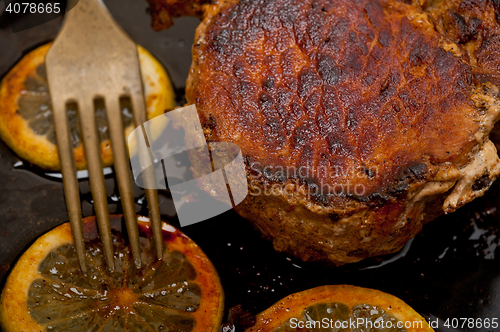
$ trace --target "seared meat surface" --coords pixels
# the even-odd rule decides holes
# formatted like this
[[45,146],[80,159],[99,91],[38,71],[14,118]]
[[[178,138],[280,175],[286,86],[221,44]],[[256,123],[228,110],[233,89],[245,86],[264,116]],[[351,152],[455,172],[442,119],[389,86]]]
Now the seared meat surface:
[[[500,161],[489,135],[499,116],[500,106],[500,2],[496,0],[407,1],[385,0],[252,0],[202,1],[149,0],[156,28],[169,26],[172,16],[201,14],[203,18],[193,48],[193,62],[186,92],[188,103],[196,105],[208,141],[232,142],[239,145],[246,160],[250,195],[235,210],[249,220],[267,237],[272,239],[276,250],[289,252],[305,260],[325,260],[338,264],[355,262],[365,258],[395,252],[419,232],[424,224],[444,212],[452,212],[485,192],[500,172]],[[212,184],[200,181],[200,186],[210,191]],[[194,167],[195,176],[201,172]]]

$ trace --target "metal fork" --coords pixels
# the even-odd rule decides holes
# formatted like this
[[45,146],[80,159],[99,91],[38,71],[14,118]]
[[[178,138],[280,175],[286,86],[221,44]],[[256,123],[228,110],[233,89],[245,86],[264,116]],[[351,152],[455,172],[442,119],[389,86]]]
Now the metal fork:
[[[127,153],[119,99],[124,96],[130,98],[133,108],[135,126],[141,126],[147,120],[140,71],[138,55],[136,45],[116,23],[100,0],[69,0],[68,11],[62,28],[46,56],[47,73],[53,107],[57,146],[59,151],[66,202],[76,249],[82,270],[86,273],[85,252],[79,189],[74,162],[73,149],[70,142],[66,106],[69,101],[77,103],[85,154],[87,159],[90,184],[101,238],[108,268],[114,271],[113,247],[106,190],[101,160],[100,144],[95,119],[94,100],[102,97],[105,101],[116,175],[134,262],[138,268],[141,264],[139,239],[132,184],[130,163]],[[145,189],[158,259],[162,257],[162,235],[157,190]],[[155,183],[154,174],[151,169],[146,169],[144,174],[145,188],[154,188],[151,184]],[[140,159],[145,161],[150,157],[148,151],[138,151]]]

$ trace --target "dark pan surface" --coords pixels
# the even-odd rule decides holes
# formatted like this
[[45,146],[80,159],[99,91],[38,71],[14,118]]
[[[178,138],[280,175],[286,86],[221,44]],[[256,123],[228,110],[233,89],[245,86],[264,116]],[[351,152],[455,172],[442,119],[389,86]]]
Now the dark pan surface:
[[[446,329],[443,323],[449,318],[500,318],[500,222],[500,212],[497,208],[500,192],[500,183],[496,182],[485,196],[464,207],[454,214],[442,217],[428,225],[402,253],[381,259],[375,259],[353,266],[335,268],[297,261],[274,251],[271,243],[262,239],[247,222],[231,211],[210,220],[181,229],[200,245],[214,263],[220,275],[226,296],[226,321],[228,309],[240,304],[246,310],[256,314],[291,293],[326,284],[350,284],[378,289],[399,297],[428,319],[440,318],[438,331],[500,331],[500,329],[470,328]],[[65,207],[61,182],[28,165],[21,165],[18,158],[0,141],[0,286],[4,283],[8,272],[18,257],[37,237],[68,219]],[[133,39],[153,53],[168,70],[181,98],[191,59],[190,48],[198,21],[192,18],[180,19],[171,30],[155,33],[149,27],[149,17],[146,12],[146,3],[139,0],[107,0],[111,12]],[[41,26],[13,34],[3,16],[0,20],[0,78],[4,75],[26,52],[54,38],[61,23],[60,18]],[[80,184],[83,212],[86,217],[93,214],[88,181],[82,180]],[[172,204],[165,193],[161,198],[161,211],[166,220],[179,227]],[[117,195],[116,182],[109,175],[106,181],[109,196]],[[137,210],[147,213],[142,206],[141,191],[136,187]],[[121,212],[116,202],[110,199],[110,212]],[[0,13],[4,4],[0,2]]]

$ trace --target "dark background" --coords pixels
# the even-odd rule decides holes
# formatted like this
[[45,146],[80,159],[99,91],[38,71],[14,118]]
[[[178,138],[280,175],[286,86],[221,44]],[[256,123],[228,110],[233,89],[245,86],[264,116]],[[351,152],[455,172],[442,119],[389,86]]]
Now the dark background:
[[[219,272],[226,295],[226,321],[228,309],[239,304],[245,309],[256,314],[291,293],[326,284],[349,284],[378,289],[399,297],[428,319],[440,318],[439,331],[495,331],[491,329],[446,329],[443,325],[447,318],[500,318],[500,248],[500,211],[496,208],[500,191],[500,184],[496,182],[487,194],[453,214],[441,217],[427,226],[402,253],[393,256],[369,260],[360,264],[335,268],[299,261],[274,251],[271,243],[261,238],[248,223],[231,211],[210,220],[181,229],[203,248]],[[39,236],[54,227],[68,220],[60,180],[48,176],[30,165],[24,164],[0,141],[0,288],[18,256]],[[160,60],[168,71],[181,99],[191,60],[191,45],[198,20],[193,18],[179,19],[171,29],[158,33],[151,30],[145,0],[104,0],[115,18],[136,42],[142,45]],[[27,52],[53,39],[61,24],[61,17],[37,27],[13,33],[4,14],[0,18],[0,78]],[[179,227],[173,206],[166,193],[161,193],[161,214],[174,225]],[[93,214],[88,181],[82,180],[80,184],[83,212],[86,217]],[[119,194],[113,176],[108,176],[106,181],[109,197]],[[142,192],[136,187],[137,210],[147,213],[142,205]],[[121,212],[116,202],[110,199],[110,212]],[[0,0],[0,14],[5,10]]]

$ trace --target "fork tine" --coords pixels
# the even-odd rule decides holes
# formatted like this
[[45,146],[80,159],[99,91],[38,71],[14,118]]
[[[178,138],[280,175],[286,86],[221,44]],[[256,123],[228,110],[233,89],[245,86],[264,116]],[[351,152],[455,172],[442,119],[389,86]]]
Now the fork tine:
[[53,101],[53,112],[56,134],[56,138],[61,166],[61,170],[66,203],[70,220],[70,223],[79,262],[83,273],[86,274],[85,244],[84,240],[82,218],[81,207],[80,202],[79,187],[74,164],[74,155],[69,134],[68,122],[66,115],[66,105],[63,103],[58,103]]
[[121,110],[118,97],[114,98],[109,96],[106,100],[106,105],[109,131],[111,140],[111,144],[114,158],[114,164],[122,205],[124,212],[127,230],[133,256],[136,267],[140,269],[141,263],[139,237],[134,197],[132,187],[131,173],[127,154]]
[[94,202],[99,230],[100,235],[109,271],[114,271],[114,260],[112,239],[106,190],[101,160],[101,156],[100,143],[95,120],[95,114],[94,105],[91,100],[83,100],[79,101],[79,113],[84,147],[86,159],[88,164],[89,178],[92,195]]
[[[156,181],[153,167],[149,167],[144,170],[143,175],[146,196],[154,240],[158,259],[162,259],[163,255],[163,241],[161,219],[159,207],[158,193],[156,189],[148,189],[151,188],[155,188]],[[133,108],[134,119],[136,127],[141,126],[147,121],[145,104],[142,92],[142,89],[132,91],[131,100]],[[143,164],[143,160],[149,160],[151,157],[149,151],[143,151],[138,148],[138,153],[141,164]]]
[[[153,235],[155,243],[155,247],[157,248],[157,256],[160,261],[163,257],[163,243],[161,223],[161,218],[159,208],[159,202],[157,190],[153,189],[145,189],[146,198],[147,200],[149,213],[153,231]],[[145,171],[152,174],[146,174],[146,178],[151,179],[152,183],[155,183],[154,177],[154,173],[152,171],[152,167],[148,170]],[[151,170],[151,172],[148,171]]]

